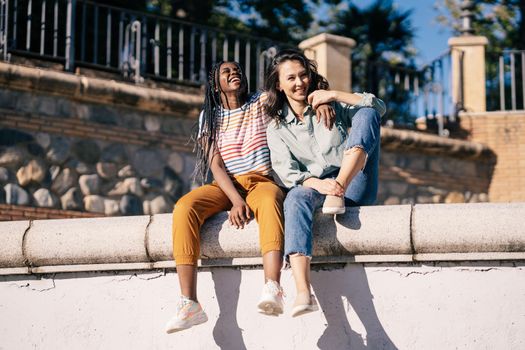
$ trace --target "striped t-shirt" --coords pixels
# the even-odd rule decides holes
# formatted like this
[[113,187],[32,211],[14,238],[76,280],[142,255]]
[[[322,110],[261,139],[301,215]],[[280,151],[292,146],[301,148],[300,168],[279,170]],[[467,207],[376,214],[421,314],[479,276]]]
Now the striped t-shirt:
[[264,104],[267,98],[266,93],[256,93],[242,107],[231,110],[223,110],[218,124],[220,128],[218,136],[218,150],[224,162],[227,173],[231,175],[240,175],[250,173],[256,173],[264,175],[268,175],[271,170],[271,164],[266,135],[266,129],[271,119],[264,111]]

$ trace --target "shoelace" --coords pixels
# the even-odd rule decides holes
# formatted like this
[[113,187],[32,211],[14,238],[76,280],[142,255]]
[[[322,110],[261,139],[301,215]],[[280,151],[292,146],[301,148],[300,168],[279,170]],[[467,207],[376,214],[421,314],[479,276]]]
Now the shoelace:
[[267,287],[269,291],[276,294],[281,294],[283,297],[286,296],[283,289],[282,288],[276,281],[270,280],[266,283],[266,289]]
[[180,296],[180,300],[178,305],[177,306],[177,314],[181,310],[187,305],[191,303],[191,299],[188,298],[184,296]]

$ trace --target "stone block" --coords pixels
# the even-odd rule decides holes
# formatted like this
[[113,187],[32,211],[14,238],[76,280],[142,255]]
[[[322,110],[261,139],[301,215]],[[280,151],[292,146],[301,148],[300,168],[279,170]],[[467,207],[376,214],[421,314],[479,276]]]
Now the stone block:
[[71,188],[62,196],[61,197],[61,203],[62,209],[67,210],[82,210],[83,206],[83,201],[81,191],[77,188]]
[[104,214],[107,216],[113,216],[119,214],[119,201],[111,199],[105,199],[104,202]]
[[96,174],[92,174],[88,175],[80,175],[78,183],[79,181],[80,188],[83,194],[86,195],[99,194],[100,190],[101,181],[100,177]]
[[55,208],[58,207],[58,200],[55,195],[51,193],[48,189],[44,188],[39,188],[33,195],[34,199],[36,203],[39,207],[51,208]]
[[128,158],[126,150],[124,146],[120,144],[112,144],[103,149],[101,157],[101,162],[110,162],[114,163],[121,164],[128,162]]
[[24,261],[25,260],[22,249],[23,249],[23,237],[25,232],[30,226],[30,221],[10,221],[10,222],[1,222],[2,227],[0,231],[0,267],[21,267],[25,266]]
[[117,168],[116,164],[109,162],[99,162],[96,164],[96,168],[98,175],[104,179],[110,180],[116,178],[117,172]]
[[411,254],[410,229],[411,205],[392,205],[390,206],[378,206],[347,208],[346,213],[342,215],[333,216],[317,213],[314,222],[314,255],[327,256],[368,255],[380,254],[384,255]]
[[169,155],[168,160],[168,162],[167,162],[171,169],[172,169],[178,174],[182,174],[184,170],[184,158],[179,153],[173,152]]
[[124,215],[142,215],[143,213],[143,209],[141,200],[137,196],[131,195],[124,195],[121,199],[119,204],[120,212]]
[[144,120],[144,126],[147,131],[156,132],[158,132],[160,130],[161,124],[159,117],[153,116],[149,115],[151,116],[146,116]]
[[26,157],[27,153],[24,149],[14,146],[16,147],[11,147],[1,150],[0,148],[0,166],[5,167],[17,167],[21,165]]
[[36,140],[39,145],[44,149],[46,149],[50,146],[51,142],[51,138],[49,134],[40,132],[36,134]]
[[4,183],[9,181],[13,179],[13,177],[10,172],[7,168],[0,167],[0,183]]
[[131,262],[148,262],[145,247],[145,233],[149,220],[149,216],[125,217],[55,220],[43,220],[35,221],[32,228],[26,237],[26,254],[29,261],[33,266],[79,264],[127,263]]
[[32,159],[27,165],[20,168],[17,172],[17,178],[18,182],[21,186],[25,186],[32,182],[37,183],[41,183],[44,179],[46,175],[47,171],[47,165],[42,160],[38,159]]
[[456,191],[454,191],[447,194],[447,195],[444,202],[448,204],[455,203],[463,203],[466,201],[465,198],[464,194]]
[[158,214],[152,216],[150,224],[148,228],[147,240],[146,242],[149,255],[153,261],[168,261],[173,260],[172,225],[172,214]]
[[16,205],[25,205],[29,204],[30,200],[29,194],[25,190],[19,186],[11,183],[4,186],[5,194],[5,200],[7,204]]
[[58,164],[59,165],[64,163],[68,158],[70,154],[70,144],[68,140],[64,138],[60,137],[53,137],[46,155],[48,160],[54,164]]
[[53,191],[60,195],[62,195],[68,191],[69,189],[77,184],[78,176],[75,171],[69,168],[64,168],[56,177],[53,181],[51,188]]
[[256,220],[252,220],[242,229],[237,229],[228,222],[228,216],[227,212],[222,212],[208,219],[204,224],[201,230],[201,259],[214,258],[242,258],[260,257],[259,238],[259,227]]
[[522,221],[525,216],[525,203],[504,204],[506,205],[487,203],[471,203],[467,204],[434,204],[418,205],[414,206],[413,223],[413,242],[416,253],[439,253],[502,252],[523,252],[525,248],[525,229]]
[[136,174],[134,170],[131,166],[132,165],[127,165],[120,169],[117,174],[119,178],[121,178],[134,177]]
[[72,151],[79,160],[88,164],[94,164],[98,162],[100,158],[101,154],[100,148],[96,142],[92,140],[82,140],[75,142],[72,146]]
[[85,196],[83,200],[84,204],[84,207],[86,211],[96,213],[105,213],[105,198],[101,196],[95,195],[88,195],[90,196]]
[[164,161],[161,156],[157,150],[149,149],[140,149],[133,154],[132,165],[139,175],[145,177],[154,176],[161,174],[164,166]]

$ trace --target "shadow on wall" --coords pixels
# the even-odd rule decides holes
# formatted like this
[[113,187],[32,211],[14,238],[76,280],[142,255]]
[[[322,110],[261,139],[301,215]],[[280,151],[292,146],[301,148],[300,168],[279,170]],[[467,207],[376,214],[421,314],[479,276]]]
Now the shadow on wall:
[[[326,328],[316,344],[321,349],[397,349],[383,327],[377,315],[365,270],[362,264],[347,264],[345,268],[334,271],[330,274],[323,274],[315,264],[312,267],[311,284],[326,319]],[[322,237],[318,237],[317,242],[322,245],[314,248],[313,252],[326,249],[346,256],[350,253],[339,241],[337,237],[337,228],[333,216],[317,216],[314,226],[314,233],[323,232]],[[359,217],[360,207],[351,209],[351,215],[336,218],[337,223],[353,230],[360,230],[361,222]],[[348,319],[353,320],[354,328],[360,327],[365,329],[353,329]]]
[[[311,277],[312,286],[316,295],[327,322],[325,330],[317,343],[318,349],[398,349],[389,337],[378,318],[364,268],[362,265],[348,265],[345,269],[341,269],[333,274],[324,274],[319,271],[314,271]],[[348,318],[353,319],[352,313],[347,310],[353,310],[360,321],[364,329],[352,329]]]
[[[219,307],[219,316],[213,330],[213,336],[217,345],[223,350],[232,349],[247,350],[242,335],[242,331],[238,324],[236,315],[237,311],[241,278],[241,272],[239,269],[219,268],[212,269],[212,278],[214,282],[216,295]],[[230,283],[223,283],[227,281]]]
[[[314,263],[312,275],[312,286],[326,320],[326,328],[317,342],[318,349],[397,349],[383,327],[377,315],[365,270],[362,264],[353,264],[342,267],[331,264],[331,268],[338,268],[330,274],[323,273]],[[236,317],[238,304],[241,279],[241,270],[228,268],[213,268],[212,273],[220,313],[213,330],[213,334],[216,344],[222,349],[247,349]],[[323,232],[321,240],[318,236],[316,242],[320,245],[313,250],[318,252],[326,249],[348,255],[347,250],[339,242],[336,235],[337,229],[333,216],[317,216],[315,225],[322,225],[323,230],[314,228],[314,232]],[[361,226],[358,207],[351,216],[346,216],[344,221],[337,222],[353,230],[358,230]],[[290,291],[294,296],[296,291]],[[204,265],[207,260],[202,260]]]

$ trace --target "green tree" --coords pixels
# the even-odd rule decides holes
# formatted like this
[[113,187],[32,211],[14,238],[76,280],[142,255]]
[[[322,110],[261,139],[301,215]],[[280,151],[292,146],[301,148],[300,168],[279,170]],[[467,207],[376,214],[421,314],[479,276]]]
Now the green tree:
[[323,4],[328,5],[335,5],[341,2],[341,0],[289,0],[285,1],[281,0],[237,0],[233,1],[220,1],[220,4],[231,14],[239,12],[245,16],[247,24],[253,34],[289,43],[296,43],[304,38],[307,32],[312,26],[316,20],[313,15],[319,5]]
[[407,72],[415,66],[413,60],[417,51],[413,48],[414,30],[411,20],[412,10],[400,10],[396,8],[391,0],[385,1],[377,0],[362,10],[351,2],[345,10],[335,12],[333,17],[330,21],[336,24],[327,26],[332,33],[356,39],[356,46],[352,53],[352,76],[354,87],[360,90],[365,90],[377,94],[388,101],[389,109],[388,118],[407,123],[411,120],[409,116],[408,105],[409,94],[406,90],[398,88],[394,81],[396,73],[392,71],[391,67],[397,67],[397,73]]
[[296,43],[304,38],[305,34],[316,20],[312,15],[318,5],[322,4],[333,5],[338,3],[342,0],[236,0],[232,1],[222,0],[205,0],[201,1],[189,0],[146,0],[129,2],[125,0],[108,0],[100,3],[146,12],[153,13],[201,24],[212,26],[216,28],[250,34],[288,43]]
[[[489,43],[488,50],[491,52],[500,52],[506,49],[525,49],[525,0],[478,0],[474,2],[472,27],[476,36],[477,35],[488,37]],[[460,35],[462,26],[461,15],[461,0],[438,0],[434,6],[438,12],[437,21],[443,25],[452,29],[454,34]]]

